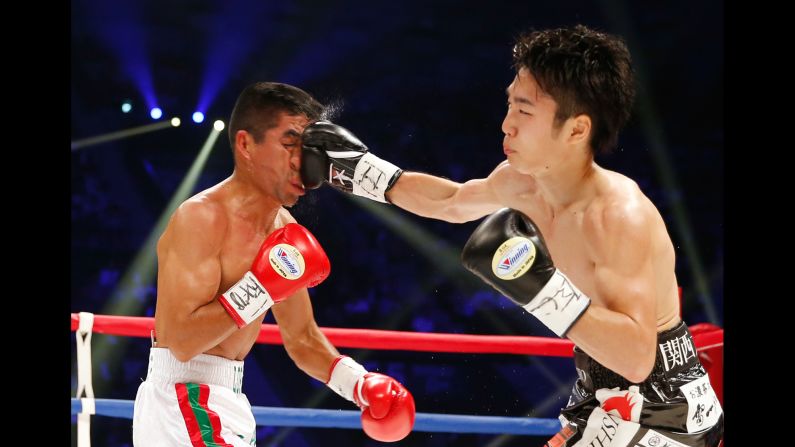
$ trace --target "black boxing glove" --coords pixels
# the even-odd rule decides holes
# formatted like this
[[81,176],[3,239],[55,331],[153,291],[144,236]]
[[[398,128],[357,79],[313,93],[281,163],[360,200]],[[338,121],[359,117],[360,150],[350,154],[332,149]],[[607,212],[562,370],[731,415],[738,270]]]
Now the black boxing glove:
[[304,187],[308,189],[318,188],[324,181],[342,191],[386,203],[385,193],[393,186],[403,171],[393,164],[381,159],[369,152],[367,147],[347,129],[327,121],[317,121],[304,128],[302,139],[302,151],[301,174]]
[[461,255],[464,266],[498,291],[532,314],[559,336],[563,337],[590,305],[590,299],[577,289],[561,271],[555,268],[543,238],[535,223],[522,213],[512,209],[504,208],[487,217],[475,230],[465,245]]

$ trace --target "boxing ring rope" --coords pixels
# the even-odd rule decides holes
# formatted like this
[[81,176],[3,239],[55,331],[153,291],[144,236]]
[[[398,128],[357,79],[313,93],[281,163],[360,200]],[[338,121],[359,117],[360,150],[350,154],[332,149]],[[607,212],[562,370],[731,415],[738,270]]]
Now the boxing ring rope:
[[[550,435],[555,433],[561,428],[558,419],[522,418],[508,417],[436,414],[417,412],[413,431],[420,432],[538,435]],[[361,429],[360,411],[350,410],[338,410],[251,406],[257,425],[328,428],[338,428]],[[119,418],[132,419],[134,402],[129,400],[111,399],[94,399],[95,414]],[[71,414],[80,414],[82,407],[81,399],[71,398]]]
[[[323,333],[335,347],[370,349],[377,350],[399,350],[450,353],[506,354],[573,357],[573,342],[567,339],[532,336],[508,336],[431,333],[421,333],[381,330],[336,328],[320,327]],[[140,337],[149,338],[154,326],[154,317],[135,317],[94,315],[93,332],[109,335]],[[723,345],[723,329],[710,325],[716,329],[702,333],[696,330],[705,325],[695,325],[691,327],[697,348]],[[281,345],[282,341],[277,324],[262,324],[257,343]],[[79,323],[78,313],[71,315],[71,330],[75,332]]]
[[[321,327],[320,329],[335,347],[381,350],[398,350],[448,353],[509,354],[572,357],[574,344],[570,340],[535,336],[506,336],[434,333],[420,333],[380,330],[333,328]],[[95,315],[83,312],[79,314],[71,314],[71,330],[78,333],[78,396],[72,399],[72,414],[78,414],[78,445],[82,447],[89,443],[81,443],[80,432],[88,433],[88,429],[81,430],[81,425],[87,426],[87,416],[93,414],[132,419],[134,402],[114,399],[94,399],[90,381],[90,333],[149,338],[154,328],[154,318]],[[560,429],[558,419],[434,414],[417,412],[413,431],[425,432],[537,435],[553,435]],[[257,425],[340,428],[361,428],[360,411],[267,407],[252,407]],[[690,327],[699,356],[711,351],[710,364],[715,366],[721,376],[723,336],[723,329],[710,324],[698,324]],[[262,324],[257,343],[281,345],[282,341],[277,324]],[[722,387],[713,385],[722,399]],[[80,398],[81,390],[86,390],[86,398]]]

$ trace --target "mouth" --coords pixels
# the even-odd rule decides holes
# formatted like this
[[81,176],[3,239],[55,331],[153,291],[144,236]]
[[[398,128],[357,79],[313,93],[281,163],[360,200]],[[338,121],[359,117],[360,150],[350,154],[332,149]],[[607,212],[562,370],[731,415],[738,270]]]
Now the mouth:
[[297,191],[299,195],[304,195],[305,193],[305,189],[303,185],[300,181],[290,181],[289,183],[291,187]]
[[513,150],[512,150],[506,146],[504,146],[503,149],[503,151],[505,155],[509,155],[516,152]]

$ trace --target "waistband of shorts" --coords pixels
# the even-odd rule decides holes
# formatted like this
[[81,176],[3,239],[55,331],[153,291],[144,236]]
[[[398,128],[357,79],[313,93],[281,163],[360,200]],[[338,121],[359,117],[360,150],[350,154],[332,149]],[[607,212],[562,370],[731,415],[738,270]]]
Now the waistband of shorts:
[[168,348],[153,348],[150,351],[147,381],[152,381],[164,383],[197,383],[227,387],[237,393],[241,392],[244,365],[243,361],[230,360],[219,356],[204,354],[200,354],[185,362],[178,361]]
[[[659,380],[674,376],[681,371],[688,370],[694,368],[700,368],[700,361],[697,354],[692,336],[684,321],[680,321],[675,327],[657,334],[656,355],[654,367],[647,381],[654,379]],[[581,378],[584,374],[591,380],[586,380],[586,387],[595,389],[600,388],[609,388],[617,386],[623,388],[631,384],[627,380],[600,364],[575,345],[574,354],[575,365]]]

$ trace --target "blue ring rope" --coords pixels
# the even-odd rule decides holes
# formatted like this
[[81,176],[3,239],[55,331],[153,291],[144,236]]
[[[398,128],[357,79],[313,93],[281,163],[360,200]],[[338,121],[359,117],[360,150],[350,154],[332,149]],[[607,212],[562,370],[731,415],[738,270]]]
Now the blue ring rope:
[[[422,432],[501,434],[528,435],[552,435],[558,432],[560,425],[559,420],[539,418],[437,414],[429,413],[417,413],[413,431]],[[305,409],[301,408],[263,407],[256,406],[252,408],[257,425],[361,429],[360,412],[351,410]],[[133,401],[114,399],[95,399],[96,415],[133,419]],[[82,409],[81,399],[71,398],[71,415],[78,414]]]

